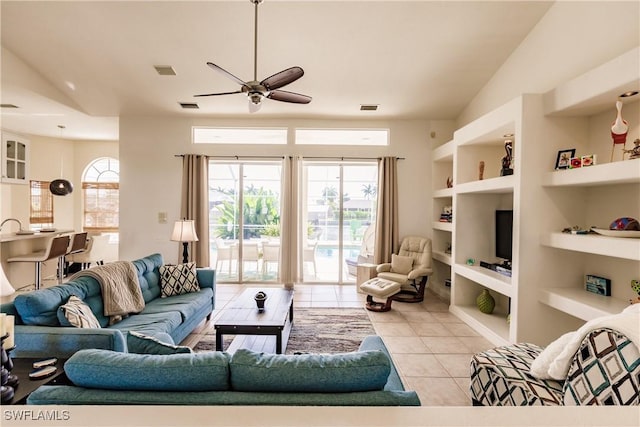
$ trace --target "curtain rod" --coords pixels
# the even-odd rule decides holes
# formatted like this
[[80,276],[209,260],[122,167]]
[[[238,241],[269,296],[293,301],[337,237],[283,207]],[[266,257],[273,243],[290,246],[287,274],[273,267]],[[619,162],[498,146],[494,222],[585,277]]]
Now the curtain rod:
[[[307,159],[318,160],[342,160],[340,161],[349,160],[380,160],[382,157],[328,157],[302,156],[303,160]],[[234,159],[238,160],[243,159],[282,159],[287,157],[292,158],[292,156],[232,156],[206,156],[213,159]],[[183,157],[187,154],[176,154],[175,157]],[[405,160],[405,157],[396,157],[397,160]],[[196,154],[194,155],[201,156],[201,154]]]
[[[329,157],[331,156],[327,157],[302,156],[303,161],[304,160],[308,159],[317,160],[321,159],[330,160],[379,160],[383,157]],[[396,157],[397,160],[405,160],[405,158],[403,157]]]
[[[235,155],[225,156],[211,156],[200,154],[193,154],[199,156],[203,156],[214,159],[233,159],[237,160],[244,159],[282,159],[287,156],[239,156]],[[177,154],[173,157],[183,157],[187,154]]]

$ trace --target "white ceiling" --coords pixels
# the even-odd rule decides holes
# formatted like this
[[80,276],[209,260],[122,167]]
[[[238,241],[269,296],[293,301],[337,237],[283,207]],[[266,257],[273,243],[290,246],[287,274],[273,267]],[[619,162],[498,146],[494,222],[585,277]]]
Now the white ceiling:
[[[2,127],[13,131],[61,137],[57,124],[65,124],[64,138],[118,139],[117,117],[121,115],[173,115],[201,117],[363,119],[396,118],[455,119],[547,11],[552,2],[442,1],[309,1],[266,0],[259,7],[258,32],[258,81],[296,64],[305,70],[305,76],[283,89],[314,97],[309,105],[289,104],[266,99],[260,112],[249,115],[246,97],[240,94],[196,99],[193,94],[238,90],[240,86],[205,65],[210,60],[244,80],[253,79],[253,4],[248,0],[216,1],[107,1],[101,2],[1,1],[1,42],[3,48],[1,102],[18,105],[19,109],[2,108]],[[177,76],[159,76],[153,65],[170,65],[177,71]],[[379,104],[378,112],[360,112],[359,104]],[[200,110],[183,110],[178,102],[198,102]]]

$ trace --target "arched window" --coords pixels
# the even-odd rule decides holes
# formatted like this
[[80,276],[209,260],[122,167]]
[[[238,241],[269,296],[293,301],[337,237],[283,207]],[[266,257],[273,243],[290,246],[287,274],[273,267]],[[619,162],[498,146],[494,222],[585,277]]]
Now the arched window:
[[82,185],[84,200],[83,225],[85,230],[105,232],[111,232],[118,231],[119,223],[119,160],[112,158],[101,158],[92,162],[86,169],[83,175]]

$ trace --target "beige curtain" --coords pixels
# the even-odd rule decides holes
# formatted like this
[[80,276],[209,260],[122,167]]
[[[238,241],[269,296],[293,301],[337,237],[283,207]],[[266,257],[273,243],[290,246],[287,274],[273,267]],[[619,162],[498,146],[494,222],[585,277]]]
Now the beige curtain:
[[376,228],[376,236],[374,254],[374,262],[378,264],[390,262],[392,253],[397,253],[399,237],[398,234],[398,201],[397,168],[397,157],[385,157],[379,160],[378,169],[378,194]]
[[301,239],[299,238],[301,229],[300,220],[300,177],[302,162],[302,158],[296,156],[285,158],[283,163],[281,201],[281,238],[279,278],[284,284],[285,288],[293,288],[295,282],[300,280],[300,253]]
[[195,224],[198,241],[191,244],[190,257],[190,261],[195,261],[198,267],[210,267],[209,235],[208,188],[208,156],[188,154],[183,157],[182,199],[181,210],[181,214],[182,218],[193,219]]

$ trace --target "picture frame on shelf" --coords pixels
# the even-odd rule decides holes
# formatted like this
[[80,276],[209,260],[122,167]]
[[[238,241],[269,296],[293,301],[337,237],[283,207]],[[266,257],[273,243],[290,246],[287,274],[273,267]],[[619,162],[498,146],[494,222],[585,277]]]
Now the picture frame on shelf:
[[575,156],[576,148],[568,149],[558,151],[557,157],[555,165],[555,170],[566,169],[570,168],[571,160]]

